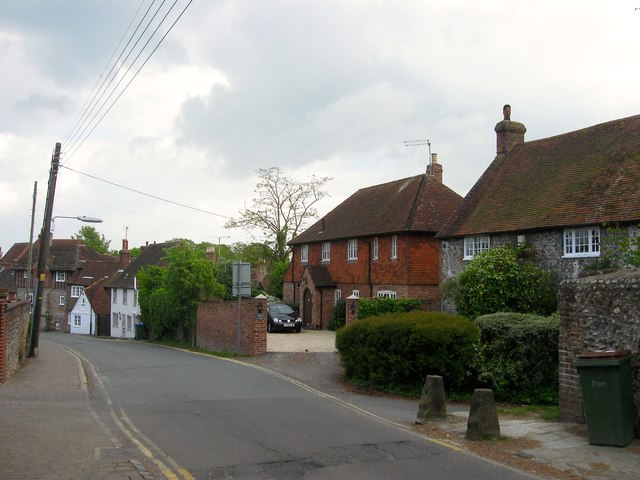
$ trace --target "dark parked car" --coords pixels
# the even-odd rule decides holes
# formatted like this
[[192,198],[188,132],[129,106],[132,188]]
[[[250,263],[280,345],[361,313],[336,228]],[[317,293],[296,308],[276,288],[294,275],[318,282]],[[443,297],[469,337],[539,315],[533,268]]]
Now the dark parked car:
[[277,330],[286,331],[290,331],[295,330],[296,334],[300,332],[302,327],[302,320],[292,308],[285,304],[271,304],[268,306],[267,331],[272,332]]

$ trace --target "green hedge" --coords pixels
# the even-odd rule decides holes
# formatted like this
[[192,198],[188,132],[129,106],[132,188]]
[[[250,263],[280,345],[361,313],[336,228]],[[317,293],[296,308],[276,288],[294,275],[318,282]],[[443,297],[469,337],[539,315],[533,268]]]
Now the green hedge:
[[361,320],[338,330],[336,336],[336,346],[339,352],[345,372],[345,377],[350,381],[386,390],[407,391],[419,393],[424,383],[426,375],[441,375],[447,388],[461,387],[467,380],[476,358],[479,337],[478,330],[474,323],[460,316],[437,312],[414,311],[409,313],[390,314]]
[[558,316],[544,317],[528,314],[506,313],[497,313],[478,317],[475,322],[480,332],[480,344],[479,380],[488,384],[494,390],[497,400],[530,404],[555,404],[558,400],[558,350],[559,320]]
[[358,301],[359,307],[358,318],[361,320],[366,318],[384,315],[392,313],[403,313],[421,309],[421,301],[418,299],[402,299],[380,298],[363,298]]

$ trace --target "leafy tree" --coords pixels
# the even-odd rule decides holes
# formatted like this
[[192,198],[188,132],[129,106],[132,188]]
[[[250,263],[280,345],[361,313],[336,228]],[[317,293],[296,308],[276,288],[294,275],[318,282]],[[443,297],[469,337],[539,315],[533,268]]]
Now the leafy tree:
[[301,182],[287,176],[284,171],[277,167],[272,167],[268,169],[258,169],[259,180],[254,191],[255,195],[252,201],[252,205],[241,210],[238,218],[231,219],[226,223],[225,228],[243,228],[250,231],[259,230],[260,235],[271,249],[275,260],[284,261],[288,260],[290,253],[290,248],[287,244],[305,225],[307,221],[317,215],[316,204],[328,194],[323,189],[324,185],[332,178],[326,177],[317,178],[313,175],[306,181]]
[[215,268],[206,255],[206,245],[196,245],[189,241],[184,241],[166,251],[166,267],[148,267],[139,274],[140,303],[143,320],[148,325],[153,339],[175,338],[182,341],[187,340],[193,344],[195,340],[195,324],[198,304],[213,296],[224,297],[224,287],[217,281]]
[[109,248],[111,241],[106,240],[105,236],[101,234],[92,226],[85,225],[81,227],[77,234],[73,235],[72,239],[82,240],[85,245],[97,252],[103,254],[109,253]]
[[516,248],[507,245],[490,249],[475,256],[457,278],[447,284],[443,290],[453,295],[457,312],[472,319],[485,314],[501,312],[536,313],[542,315],[549,315],[557,309],[556,293],[552,274],[537,267],[532,259],[534,254],[529,247],[523,246]]

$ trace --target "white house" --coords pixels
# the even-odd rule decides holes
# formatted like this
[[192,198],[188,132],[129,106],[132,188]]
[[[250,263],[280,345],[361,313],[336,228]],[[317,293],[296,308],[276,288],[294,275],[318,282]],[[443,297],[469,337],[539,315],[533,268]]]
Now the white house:
[[91,305],[88,297],[85,292],[82,292],[68,316],[69,333],[74,334],[95,335],[97,328],[97,316]]
[[[177,244],[177,241],[158,244],[152,244],[141,247],[140,255],[129,263],[124,269],[119,271],[105,286],[110,295],[111,325],[111,337],[122,338],[135,338],[135,325],[140,323],[140,310],[138,299],[137,280],[136,276],[143,267],[150,265],[160,265],[165,255],[165,250]],[[127,241],[123,240],[123,251],[127,250],[128,246]]]

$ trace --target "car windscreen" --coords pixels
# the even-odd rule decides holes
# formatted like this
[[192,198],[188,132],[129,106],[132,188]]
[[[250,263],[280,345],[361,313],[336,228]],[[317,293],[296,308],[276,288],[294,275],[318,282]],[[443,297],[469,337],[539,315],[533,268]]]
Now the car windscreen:
[[270,308],[269,309],[272,314],[289,314],[293,313],[293,310],[287,305],[272,305],[268,307]]

